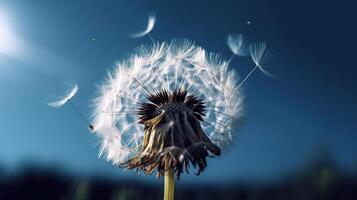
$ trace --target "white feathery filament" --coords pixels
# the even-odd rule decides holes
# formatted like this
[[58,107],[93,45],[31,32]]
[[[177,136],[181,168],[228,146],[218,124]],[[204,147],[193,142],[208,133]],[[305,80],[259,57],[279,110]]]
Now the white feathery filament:
[[48,103],[48,106],[55,108],[59,108],[60,107],[69,101],[75,96],[78,91],[78,85],[76,83],[70,82],[66,82],[66,92],[64,96],[62,97],[60,97],[56,100],[52,102]]

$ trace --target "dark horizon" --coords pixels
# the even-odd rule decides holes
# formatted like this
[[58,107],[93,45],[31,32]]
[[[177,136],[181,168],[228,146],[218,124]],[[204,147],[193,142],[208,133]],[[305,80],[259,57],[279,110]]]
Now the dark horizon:
[[[224,182],[213,182],[181,184],[182,180],[177,184],[175,194],[175,199],[237,199],[241,200],[248,199],[299,199],[303,198],[314,199],[354,199],[357,195],[355,188],[357,185],[357,173],[353,176],[345,174],[337,168],[331,160],[323,159],[317,162],[312,163],[305,169],[293,175],[289,175],[278,181],[267,183],[259,183],[243,182],[240,180],[228,180]],[[15,176],[9,177],[3,177],[0,172],[0,199],[21,199],[25,198],[44,199],[143,199],[159,199],[164,193],[160,186],[164,183],[162,178],[145,182],[129,178],[127,179],[105,178],[101,176],[83,176],[71,175],[60,170],[56,170],[48,168],[28,167]]]

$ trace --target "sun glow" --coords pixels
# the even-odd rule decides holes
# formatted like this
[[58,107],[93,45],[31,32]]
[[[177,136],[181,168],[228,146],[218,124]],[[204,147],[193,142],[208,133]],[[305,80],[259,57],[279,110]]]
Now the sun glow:
[[19,48],[19,43],[17,38],[13,31],[7,16],[5,14],[1,9],[0,12],[0,55],[13,56],[18,52]]

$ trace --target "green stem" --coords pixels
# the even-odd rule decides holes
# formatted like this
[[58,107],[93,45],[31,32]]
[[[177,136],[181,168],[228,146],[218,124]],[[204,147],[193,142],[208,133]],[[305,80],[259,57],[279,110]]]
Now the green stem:
[[173,168],[171,168],[165,172],[164,189],[164,200],[174,200],[174,172]]

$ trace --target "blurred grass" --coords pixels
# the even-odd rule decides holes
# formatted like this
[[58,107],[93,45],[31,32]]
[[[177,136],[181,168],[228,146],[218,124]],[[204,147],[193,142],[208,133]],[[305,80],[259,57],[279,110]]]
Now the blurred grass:
[[89,187],[90,184],[89,181],[85,180],[82,180],[78,183],[75,195],[74,200],[84,200],[88,199]]
[[[338,168],[331,160],[325,159],[311,163],[296,173],[285,177],[278,181],[270,183],[245,184],[238,182],[230,182],[217,184],[213,181],[204,185],[196,185],[179,184],[175,193],[175,200],[194,199],[211,200],[232,200],[236,199],[243,200],[268,200],[272,199],[276,200],[327,199],[357,200],[357,176],[345,173]],[[162,199],[163,192],[163,188],[157,185],[153,186],[139,181],[127,180],[111,180],[98,177],[78,177],[70,175],[54,169],[44,169],[40,167],[28,167],[15,176],[8,176],[4,173],[0,173],[0,200],[15,199],[41,199],[82,200],[93,200],[97,199],[104,200],[153,200]]]

